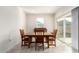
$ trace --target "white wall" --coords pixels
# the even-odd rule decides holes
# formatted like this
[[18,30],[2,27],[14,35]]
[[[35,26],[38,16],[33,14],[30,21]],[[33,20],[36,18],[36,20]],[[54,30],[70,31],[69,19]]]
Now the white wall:
[[33,30],[36,26],[36,18],[40,17],[44,17],[44,28],[45,26],[48,30],[48,32],[52,32],[53,30],[53,15],[51,14],[27,14],[26,17],[27,15],[27,20],[26,18],[27,22],[27,25],[26,23],[27,27],[25,28],[29,29],[26,31],[29,33],[33,33],[34,31]]
[[14,46],[20,42],[19,31],[20,25],[20,21],[19,18],[20,20],[19,16],[19,12],[17,7],[9,7],[5,6],[7,7],[0,7],[0,52],[6,52]]
[[72,9],[76,8],[76,6],[64,6],[62,7],[56,12],[55,17],[56,19],[61,17],[64,16],[70,12],[71,12]]
[[26,34],[27,28],[25,27],[27,27],[26,23],[27,25],[27,19],[26,12],[20,7],[18,7],[19,13],[19,19],[20,25],[20,29],[24,29],[24,30]]
[[[79,47],[78,43],[79,45],[78,33],[78,26],[79,14],[79,7],[78,7],[72,10],[72,45],[75,51],[76,50],[78,53],[79,51]],[[74,51],[73,50],[73,52],[74,52]]]

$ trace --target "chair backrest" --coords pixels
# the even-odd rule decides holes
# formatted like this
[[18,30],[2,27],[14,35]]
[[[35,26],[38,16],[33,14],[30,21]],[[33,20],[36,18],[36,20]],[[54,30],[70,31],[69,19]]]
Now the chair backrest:
[[35,35],[44,35],[45,32],[47,32],[47,29],[45,28],[34,28]]
[[44,32],[35,32],[35,35],[44,35]]
[[54,37],[56,38],[57,33],[57,29],[55,29],[53,33],[54,33]]
[[20,34],[22,39],[24,36],[24,30],[22,29],[20,29]]

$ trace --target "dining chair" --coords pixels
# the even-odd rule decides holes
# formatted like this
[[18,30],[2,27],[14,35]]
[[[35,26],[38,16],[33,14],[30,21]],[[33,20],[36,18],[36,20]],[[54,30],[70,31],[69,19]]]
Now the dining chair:
[[45,32],[44,29],[45,28],[35,28],[34,31],[35,35],[37,35],[35,38],[35,49],[36,51],[37,47],[43,47],[43,51],[44,49],[44,36],[43,36]]
[[49,40],[49,46],[53,45],[54,46],[56,47],[56,41],[57,29],[55,29],[52,34],[53,36],[54,37],[50,37]]
[[44,51],[44,36],[42,35],[37,35],[35,39],[36,39],[35,42],[35,49],[36,51],[38,46],[38,48],[41,47],[42,47]]
[[24,36],[25,34],[24,35],[24,30],[22,29],[20,29],[21,41],[21,46],[28,46],[29,48],[29,42],[30,44],[29,37]]
[[46,28],[34,28],[34,32],[36,36],[36,34],[41,35],[45,35],[43,34],[48,31],[47,30]]

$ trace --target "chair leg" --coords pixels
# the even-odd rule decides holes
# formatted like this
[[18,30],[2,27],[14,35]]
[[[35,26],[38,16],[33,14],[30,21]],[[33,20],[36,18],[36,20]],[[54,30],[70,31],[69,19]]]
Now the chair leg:
[[44,42],[43,44],[43,51],[44,49]]
[[23,46],[23,40],[21,43],[21,46]]
[[28,41],[27,44],[28,48],[30,48],[30,43]]
[[[35,50],[37,50],[37,43],[35,43]],[[42,43],[43,51],[44,49],[44,43]]]
[[37,48],[37,43],[35,43],[35,51]]
[[28,48],[30,48],[30,43],[28,43]]
[[55,43],[55,48],[56,46],[56,41],[54,41]]

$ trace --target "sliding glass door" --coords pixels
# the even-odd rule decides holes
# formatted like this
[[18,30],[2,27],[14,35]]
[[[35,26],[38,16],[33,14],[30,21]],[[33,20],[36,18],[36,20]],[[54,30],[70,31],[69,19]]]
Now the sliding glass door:
[[72,21],[71,16],[69,16],[65,18],[65,26],[66,24],[65,28],[66,32],[65,30],[66,37],[65,35],[66,39],[65,37],[65,42],[70,46],[72,46],[72,41],[71,36],[72,32],[71,29]]
[[59,40],[65,43],[70,46],[71,46],[72,41],[71,38],[71,27],[72,21],[71,16],[66,16],[68,17],[61,18],[57,20],[58,33],[58,36]]
[[58,26],[58,36],[59,38],[63,38],[64,35],[63,34],[64,30],[63,29],[64,24],[63,26],[63,20],[59,19],[58,20],[57,24]]

